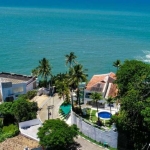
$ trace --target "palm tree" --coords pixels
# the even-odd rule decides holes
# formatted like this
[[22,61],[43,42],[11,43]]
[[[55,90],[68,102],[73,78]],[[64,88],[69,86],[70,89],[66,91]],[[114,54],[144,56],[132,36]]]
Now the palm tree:
[[38,76],[39,75],[38,68],[37,66],[36,68],[32,70],[32,75],[34,76]]
[[56,85],[57,83],[58,82],[66,82],[68,78],[68,74],[66,73],[67,74],[63,73],[60,73],[56,75],[54,80],[55,80]]
[[106,100],[110,108],[110,114],[111,112],[111,106],[114,102],[114,98],[112,97],[108,97]]
[[118,70],[118,69],[121,65],[121,61],[119,60],[115,60],[117,61],[113,62],[113,66],[117,68],[117,72]]
[[[95,102],[96,102],[97,110],[97,114],[98,112],[98,100],[102,99],[102,94],[97,92],[95,92],[91,94],[90,98]],[[99,118],[99,117],[98,116],[98,118]]]
[[43,78],[47,86],[47,78],[51,76],[52,76],[51,69],[52,69],[50,63],[49,65],[49,61],[45,58],[43,58],[43,59],[39,61],[39,66],[32,70],[32,73],[38,76],[42,76],[40,77]]
[[75,52],[70,52],[70,54],[69,55],[65,55],[66,59],[66,66],[69,62],[70,69],[72,67],[72,63],[75,63],[76,65],[75,59],[78,57],[73,53]]
[[73,89],[74,88],[77,89],[77,100],[80,107],[80,101],[79,92],[79,88],[78,87],[80,82],[86,82],[87,80],[87,74],[86,74],[84,69],[83,71],[83,66],[80,64],[75,65],[73,68],[70,68],[70,78],[69,83]]
[[75,65],[73,68],[70,68],[70,74],[71,72],[70,77],[70,84],[74,84],[75,88],[77,88],[80,82],[86,82],[87,81],[87,77],[88,75],[84,72],[87,70],[83,70],[83,66],[80,64]]
[[69,88],[67,84],[65,83],[67,82],[58,82],[56,83],[56,87],[58,94],[58,95],[61,100],[62,97],[64,102],[65,98],[66,96],[68,99],[69,89]]

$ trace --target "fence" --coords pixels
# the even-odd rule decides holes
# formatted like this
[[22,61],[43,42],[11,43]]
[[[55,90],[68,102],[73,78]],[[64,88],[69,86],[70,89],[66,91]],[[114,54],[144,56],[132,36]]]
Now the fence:
[[71,112],[71,124],[76,124],[80,131],[81,132],[85,135],[89,137],[98,142],[104,143],[104,142],[108,143],[109,146],[115,148],[117,148],[117,143],[118,133],[114,131],[112,130],[114,129],[106,130],[102,130],[98,128],[93,126],[93,124],[89,123],[84,121],[84,119],[73,112]]

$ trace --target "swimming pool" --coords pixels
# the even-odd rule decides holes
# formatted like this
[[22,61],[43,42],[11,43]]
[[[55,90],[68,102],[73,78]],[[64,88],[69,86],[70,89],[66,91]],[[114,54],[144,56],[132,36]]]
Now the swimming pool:
[[104,111],[102,111],[98,113],[98,116],[102,119],[110,119],[112,115],[110,112]]
[[71,104],[67,104],[69,105],[61,105],[60,107],[61,109],[65,115],[69,114],[69,113],[71,109]]

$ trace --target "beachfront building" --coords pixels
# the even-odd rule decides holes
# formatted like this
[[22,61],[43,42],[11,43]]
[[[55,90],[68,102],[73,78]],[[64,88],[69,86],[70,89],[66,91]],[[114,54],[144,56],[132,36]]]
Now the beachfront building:
[[23,75],[11,73],[1,72],[0,75],[0,102],[3,102],[15,100],[20,94],[25,94],[29,91],[35,88],[36,88],[36,77]]
[[[113,72],[109,72],[111,73],[96,75],[94,75],[91,79],[87,85],[85,90],[84,91],[84,103],[86,103],[93,100],[90,98],[91,94],[91,93],[96,92],[101,93],[103,97],[103,99],[106,99],[111,96],[111,97],[115,97],[117,94],[117,87],[114,83],[115,79],[116,81],[116,76]],[[104,101],[105,100],[101,100],[102,104]]]

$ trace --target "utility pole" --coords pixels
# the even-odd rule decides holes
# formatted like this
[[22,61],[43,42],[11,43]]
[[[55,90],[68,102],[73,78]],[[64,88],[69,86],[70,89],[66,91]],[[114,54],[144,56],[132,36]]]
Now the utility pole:
[[48,121],[50,119],[50,115],[51,115],[50,109],[51,109],[55,106],[53,105],[49,105],[51,106],[47,106],[48,114]]

